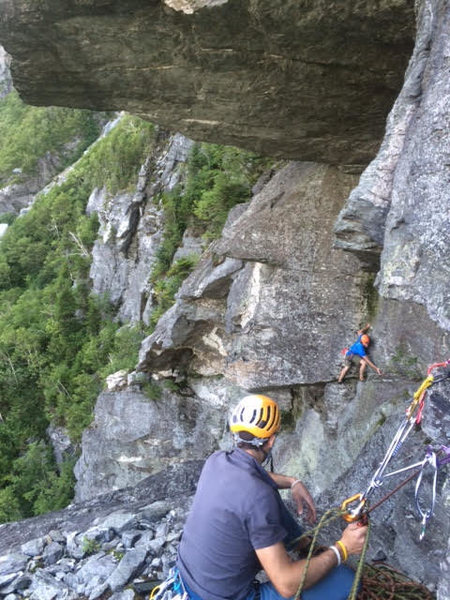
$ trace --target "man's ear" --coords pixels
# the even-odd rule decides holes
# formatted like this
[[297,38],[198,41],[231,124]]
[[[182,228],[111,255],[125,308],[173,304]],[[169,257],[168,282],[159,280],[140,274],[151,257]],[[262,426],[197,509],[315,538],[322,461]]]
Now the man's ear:
[[276,437],[276,435],[274,434],[272,435],[271,435],[265,443],[264,446],[265,446],[269,449],[271,449],[273,447]]

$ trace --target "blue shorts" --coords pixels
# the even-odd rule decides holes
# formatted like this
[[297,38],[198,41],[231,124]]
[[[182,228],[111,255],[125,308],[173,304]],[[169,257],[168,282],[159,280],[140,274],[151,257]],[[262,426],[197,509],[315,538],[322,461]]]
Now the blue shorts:
[[[344,565],[335,568],[325,577],[312,587],[301,592],[301,600],[347,600],[353,584],[355,574],[353,570]],[[287,600],[279,594],[270,582],[260,584],[257,594],[256,588],[246,596],[245,600]],[[185,585],[186,590],[189,596],[190,600],[204,600],[196,594]],[[293,600],[294,596],[290,599]]]
[[[325,577],[313,586],[301,592],[301,600],[347,600],[353,584],[355,572],[344,564],[335,568]],[[260,600],[287,600],[278,593],[270,582],[259,585],[259,596]],[[257,592],[253,591],[244,600],[254,600]]]

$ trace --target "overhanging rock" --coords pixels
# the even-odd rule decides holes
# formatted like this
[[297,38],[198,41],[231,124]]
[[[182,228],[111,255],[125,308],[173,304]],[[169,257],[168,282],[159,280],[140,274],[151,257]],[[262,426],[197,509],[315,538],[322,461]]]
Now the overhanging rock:
[[414,6],[409,0],[342,0],[332,3],[321,0],[91,0],[63,3],[59,0],[0,0],[0,41],[11,55],[14,84],[26,102],[39,105],[61,105],[97,109],[124,109],[196,139],[249,148],[272,156],[341,164],[364,165],[374,156],[384,131],[385,119],[400,88],[414,41]]

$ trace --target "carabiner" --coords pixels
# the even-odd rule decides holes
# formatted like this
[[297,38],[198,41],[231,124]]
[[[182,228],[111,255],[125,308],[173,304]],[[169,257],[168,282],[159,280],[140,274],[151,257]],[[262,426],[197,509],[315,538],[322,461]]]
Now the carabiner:
[[[361,493],[357,493],[343,501],[340,507],[342,511],[348,511],[341,516],[345,521],[349,522],[353,522],[357,521],[361,518],[363,510],[366,504],[366,500]],[[357,506],[353,509],[349,510],[347,506],[352,503],[357,501],[359,502]]]
[[[437,476],[437,461],[436,452],[429,450],[423,464],[422,468],[418,476],[415,488],[415,501],[417,510],[420,517],[422,526],[419,538],[420,542],[423,539],[428,520],[430,519],[433,513],[436,498]],[[419,490],[421,486],[425,468],[427,464],[431,466],[433,474],[432,487],[432,496],[430,505],[427,510],[423,510],[420,505],[419,496]]]

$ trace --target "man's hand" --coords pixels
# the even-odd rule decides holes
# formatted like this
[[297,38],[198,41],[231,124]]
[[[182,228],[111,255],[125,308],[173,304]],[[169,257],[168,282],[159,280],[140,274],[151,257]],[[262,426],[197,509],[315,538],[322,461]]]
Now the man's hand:
[[360,554],[363,548],[368,529],[367,526],[363,526],[358,523],[350,523],[343,532],[341,539],[349,554]]
[[306,518],[310,523],[314,523],[316,520],[316,509],[314,501],[308,490],[302,482],[298,481],[291,489],[292,493],[292,497],[296,505],[298,514],[302,514],[306,507]]
[[377,374],[381,376],[382,374],[382,372],[380,368],[376,368],[376,370]]

